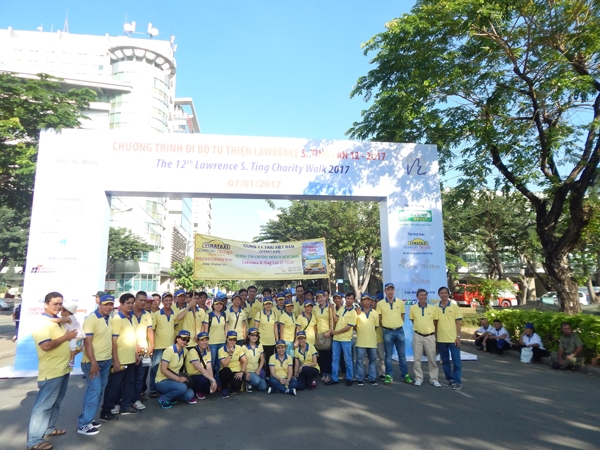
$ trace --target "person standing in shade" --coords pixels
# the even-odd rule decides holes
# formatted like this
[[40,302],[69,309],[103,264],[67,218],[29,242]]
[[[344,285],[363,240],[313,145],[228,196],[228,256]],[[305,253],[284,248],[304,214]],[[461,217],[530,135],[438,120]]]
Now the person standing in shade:
[[[317,334],[325,339],[330,337],[333,330],[333,324],[334,308],[332,304],[329,304],[328,299],[323,295],[316,294],[317,305],[314,309],[314,313],[317,323]],[[321,381],[326,382],[331,379],[332,365],[332,350],[331,347],[325,350],[321,349],[318,352],[318,360],[321,372]]]
[[120,305],[119,312],[112,317],[112,367],[105,390],[103,404],[101,410],[101,418],[118,411],[123,415],[135,415],[141,411],[132,406],[140,395],[135,393],[135,376],[136,366],[140,361],[139,356],[136,352],[137,345],[135,328],[133,324],[132,315],[134,300],[134,296],[128,293],[120,296],[119,301]]
[[275,352],[277,318],[272,309],[273,303],[271,296],[263,297],[262,303],[264,309],[256,314],[253,328],[258,328],[261,344],[262,345],[265,357],[265,365],[267,364],[271,357]]
[[436,330],[438,319],[438,312],[437,307],[429,305],[427,301],[427,291],[424,289],[417,289],[417,296],[418,303],[411,306],[410,311],[410,318],[413,323],[413,352],[414,356],[415,386],[421,386],[423,382],[423,373],[421,365],[421,360],[424,352],[426,355],[429,367],[430,384],[436,387],[442,387],[438,380],[438,367],[435,359],[436,355]]
[[368,370],[368,379],[371,385],[375,386],[379,385],[376,380],[377,336],[376,330],[379,326],[379,317],[378,312],[372,309],[373,299],[368,293],[361,294],[361,302],[362,306],[357,310],[356,331],[357,335],[356,342],[356,382],[358,386],[364,386],[364,360],[366,355],[369,361]]
[[[99,408],[102,393],[107,384],[112,362],[112,323],[110,319],[110,315],[114,307],[114,297],[110,295],[102,295],[99,300],[98,309],[85,318],[83,325],[83,329],[86,335],[84,342],[84,353],[82,359],[81,366],[87,385],[83,403],[83,410],[78,419],[78,434],[93,435],[98,434],[100,424],[93,420]],[[107,421],[113,421],[119,418],[109,412],[102,420]]]
[[265,376],[265,370],[266,362],[263,347],[260,342],[259,330],[253,327],[248,330],[248,336],[244,342],[243,349],[246,357],[247,363],[244,376],[246,389],[247,392],[252,392],[255,387],[259,391],[266,391],[267,387]]
[[377,311],[379,315],[383,334],[385,353],[385,371],[384,384],[388,385],[393,382],[394,375],[392,361],[394,347],[398,355],[399,363],[401,374],[401,379],[406,383],[413,384],[413,381],[408,373],[405,354],[405,337],[403,329],[405,312],[405,302],[399,299],[395,298],[395,287],[393,283],[386,283],[384,287],[385,289],[385,298],[377,303]]
[[[147,301],[147,292],[140,291],[136,293],[132,315],[132,321],[136,332],[137,354],[139,359],[143,359],[145,355],[152,355],[154,347],[154,332],[152,328],[152,315],[143,309]],[[149,370],[149,366],[144,366],[141,362],[135,366],[135,378],[134,383],[135,401],[133,405],[136,409],[146,409],[141,400],[146,389],[146,381]]]
[[286,351],[287,343],[281,339],[276,342],[276,353],[269,359],[269,371],[270,375],[268,379],[269,387],[266,393],[270,394],[275,391],[296,396],[297,380],[293,376],[294,359],[287,354]]
[[229,308],[227,316],[228,324],[228,330],[235,330],[240,340],[237,345],[243,345],[243,337],[246,336],[247,322],[247,318],[245,313],[241,306],[242,297],[238,294],[234,294],[232,298],[232,306]]
[[174,340],[174,344],[165,349],[162,356],[159,370],[156,377],[156,386],[159,392],[163,395],[157,400],[163,409],[170,409],[176,402],[178,397],[191,404],[195,404],[194,391],[188,385],[188,379],[180,374],[187,354],[186,346],[189,344],[191,337],[189,331],[185,330],[180,330]]
[[163,308],[153,313],[152,317],[153,321],[153,329],[155,333],[155,347],[152,356],[150,375],[150,397],[155,399],[158,395],[156,388],[156,377],[164,350],[173,344],[175,337],[175,316],[171,308],[173,301],[173,297],[171,293],[164,293],[162,298]]
[[461,335],[462,312],[456,303],[452,303],[449,299],[449,289],[446,287],[441,287],[437,290],[440,301],[438,308],[437,345],[448,386],[456,390],[461,390],[462,382],[462,369],[461,354],[460,350],[461,342],[460,333]]
[[237,344],[238,337],[236,331],[227,331],[227,343],[218,349],[218,357],[221,368],[219,372],[219,377],[221,382],[222,388],[221,394],[222,398],[229,398],[229,393],[233,394],[237,394],[240,390],[243,382],[247,361],[243,348]]
[[296,319],[296,333],[299,331],[304,331],[306,335],[306,342],[314,346],[317,332],[317,327],[316,316],[313,312],[315,307],[313,300],[306,299],[304,302],[304,310]]
[[317,384],[315,380],[318,377],[320,369],[317,361],[318,353],[314,345],[307,342],[306,333],[303,331],[298,331],[296,338],[299,346],[295,349],[295,366],[294,373],[298,383],[297,388],[299,390],[304,390],[307,386],[309,390],[314,390],[317,388]]
[[343,352],[346,368],[346,386],[353,386],[353,374],[352,339],[353,329],[356,325],[357,316],[354,307],[355,294],[349,291],[346,295],[346,308],[336,313],[337,317],[334,329],[332,333],[333,338],[332,347],[332,373],[331,380],[325,383],[327,385],[337,384],[339,381],[340,357]]
[[206,395],[214,393],[217,389],[217,382],[214,376],[212,366],[212,357],[210,351],[207,332],[200,332],[197,336],[197,346],[189,348],[186,360],[186,371],[193,381],[195,395],[198,400],[206,399]]
[[36,345],[37,355],[39,360],[37,384],[39,390],[32,411],[29,424],[27,439],[27,449],[50,450],[53,446],[45,441],[44,437],[64,435],[67,431],[56,428],[60,406],[67,390],[71,368],[68,364],[70,359],[69,341],[77,336],[77,330],[66,331],[62,324],[53,322],[49,319],[57,319],[62,309],[63,297],[59,292],[51,292],[44,297],[44,313],[31,334]]
[[293,302],[289,300],[285,300],[284,303],[285,311],[278,319],[278,332],[277,339],[286,341],[286,352],[292,359],[294,354],[294,348],[296,324],[296,320],[293,312],[294,310],[294,306]]

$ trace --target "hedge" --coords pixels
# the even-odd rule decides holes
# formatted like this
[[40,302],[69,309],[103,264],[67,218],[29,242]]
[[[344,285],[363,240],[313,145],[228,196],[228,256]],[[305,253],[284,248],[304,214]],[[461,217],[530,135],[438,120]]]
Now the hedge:
[[545,312],[534,310],[519,310],[505,309],[488,311],[485,314],[491,325],[494,319],[499,319],[510,334],[512,342],[517,344],[527,322],[533,323],[535,332],[539,334],[545,347],[549,351],[557,350],[561,334],[561,323],[566,322],[570,324],[574,332],[578,333],[579,337],[584,344],[584,355],[587,362],[600,353],[600,317],[588,314],[567,315],[559,312]]

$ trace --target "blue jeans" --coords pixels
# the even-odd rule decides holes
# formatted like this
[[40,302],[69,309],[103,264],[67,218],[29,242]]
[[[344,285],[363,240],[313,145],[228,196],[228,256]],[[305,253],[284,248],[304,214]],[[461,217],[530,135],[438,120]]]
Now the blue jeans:
[[147,377],[149,366],[144,366],[140,360],[140,363],[135,366],[134,391],[134,402],[138,400],[140,395],[145,391],[144,387],[145,381]]
[[150,373],[150,392],[152,393],[157,392],[156,385],[156,377],[161,359],[165,349],[154,349],[152,356],[151,366]]
[[186,401],[190,401],[194,396],[194,391],[187,386],[187,384],[175,381],[170,379],[168,380],[162,380],[158,383],[156,385],[158,392],[160,392],[165,400],[169,401],[173,400],[177,398],[181,398]]
[[220,368],[220,363],[218,357],[218,350],[226,344],[208,344],[211,352],[211,359],[214,376],[220,386],[221,382],[219,375]]
[[346,369],[346,380],[353,380],[353,370],[352,347],[352,341],[342,342],[334,340],[332,342],[332,349],[333,353],[332,360],[332,374],[331,379],[336,382],[340,381],[339,380],[339,374],[340,356],[343,352],[345,361]]
[[368,377],[369,381],[375,381],[376,377],[376,366],[377,348],[368,348],[356,347],[357,356],[356,365],[356,380],[360,381],[364,381],[364,368],[363,363],[365,355],[367,355],[369,360],[368,371]]
[[[269,377],[268,380],[269,384],[271,388],[282,393],[285,393],[286,389],[289,389],[282,385],[279,380],[274,377]],[[296,389],[298,386],[297,380],[294,377],[292,380],[288,380],[289,388],[290,389]]]
[[69,373],[56,378],[47,379],[43,381],[38,381],[38,386],[39,390],[32,410],[29,426],[27,440],[27,447],[31,447],[44,442],[43,436],[52,433],[55,429],[60,409],[60,405],[66,393],[69,380]]
[[246,384],[250,384],[254,388],[258,390],[259,391],[266,391],[267,387],[267,385],[266,380],[255,373],[253,372],[249,372],[250,378],[250,382],[246,381]]
[[398,354],[400,370],[401,370],[401,378],[404,378],[408,373],[408,372],[405,354],[405,336],[402,328],[395,330],[383,328],[383,333],[385,352],[385,365],[386,375],[389,375],[393,378],[392,358],[394,346]]
[[193,390],[196,392],[201,392],[208,395],[210,392],[210,386],[211,384],[208,378],[201,374],[200,375],[192,375],[190,376],[193,381]]
[[92,379],[90,377],[91,362],[81,363],[81,368],[87,383],[87,388],[84,397],[83,406],[83,410],[78,419],[78,427],[80,428],[91,423],[95,416],[100,404],[102,393],[107,384],[112,360],[99,361],[97,362],[100,369],[98,374]]
[[[457,384],[461,385],[462,366],[460,352],[460,348],[457,347],[455,343],[438,343],[438,350],[442,361],[442,365],[447,381],[451,381]],[[453,371],[451,367],[450,357],[451,355],[453,366]]]

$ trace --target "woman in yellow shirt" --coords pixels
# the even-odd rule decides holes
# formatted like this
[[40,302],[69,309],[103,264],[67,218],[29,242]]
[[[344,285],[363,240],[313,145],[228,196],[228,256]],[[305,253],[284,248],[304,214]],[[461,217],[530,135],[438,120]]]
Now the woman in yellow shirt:
[[263,302],[263,310],[256,313],[254,320],[254,327],[258,328],[260,337],[261,344],[263,348],[265,359],[265,366],[275,352],[276,332],[275,330],[277,326],[277,316],[273,309],[273,302],[271,296],[263,297],[262,304]]
[[269,364],[270,376],[268,380],[270,386],[267,391],[268,394],[277,391],[285,394],[296,395],[297,381],[293,376],[293,359],[286,352],[286,343],[283,339],[276,342],[276,352],[270,359]]
[[217,388],[217,383],[213,373],[212,364],[212,357],[209,346],[208,332],[200,332],[197,336],[197,345],[189,349],[186,361],[186,368],[188,375],[192,378],[196,397],[199,401],[205,399],[207,394],[214,393]]
[[305,331],[298,331],[296,338],[299,346],[295,349],[295,370],[294,370],[298,385],[297,390],[304,390],[307,386],[309,390],[315,390],[317,386],[315,379],[319,374],[320,369],[317,360],[318,353],[314,345],[307,343],[307,337]]
[[167,348],[163,353],[159,370],[156,376],[156,389],[162,394],[158,401],[163,409],[169,409],[176,403],[176,399],[180,397],[189,403],[194,404],[196,403],[193,390],[187,386],[187,379],[179,374],[181,370],[187,353],[186,347],[190,341],[190,333],[186,330],[180,330],[173,345]]
[[213,311],[206,315],[207,330],[209,337],[209,345],[212,358],[212,367],[218,384],[220,385],[220,380],[219,376],[220,366],[218,358],[218,354],[219,348],[225,345],[226,340],[226,336],[228,329],[226,316],[223,311],[224,305],[224,297],[220,295],[214,299],[212,306]]
[[222,368],[219,372],[219,377],[222,383],[222,389],[221,394],[222,398],[228,398],[230,393],[235,394],[240,391],[241,386],[243,382],[244,373],[246,369],[247,360],[242,347],[237,345],[237,341],[238,337],[236,332],[232,330],[227,333],[227,341],[226,345],[221,346],[218,352],[219,361]]
[[259,391],[266,391],[267,387],[265,376],[265,357],[263,347],[260,341],[259,330],[253,327],[248,330],[248,335],[244,342],[243,348],[247,361],[245,372],[246,390],[248,392],[252,392],[255,387]]

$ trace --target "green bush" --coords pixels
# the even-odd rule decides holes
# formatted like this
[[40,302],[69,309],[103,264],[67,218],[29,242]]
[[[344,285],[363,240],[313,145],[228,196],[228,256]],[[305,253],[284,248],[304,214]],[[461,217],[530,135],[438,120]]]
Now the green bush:
[[600,318],[589,314],[579,314],[570,316],[559,312],[546,312],[534,310],[519,310],[506,309],[489,311],[484,314],[491,324],[494,319],[499,319],[510,334],[512,342],[517,344],[527,322],[533,323],[535,330],[540,336],[545,348],[549,351],[557,350],[561,334],[561,323],[566,322],[570,324],[574,332],[578,333],[579,337],[584,344],[584,355],[587,362],[600,353]]

